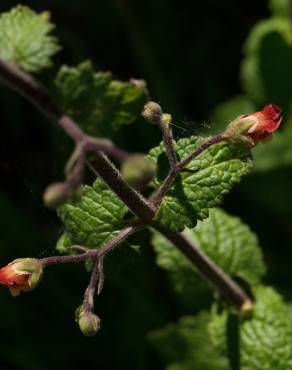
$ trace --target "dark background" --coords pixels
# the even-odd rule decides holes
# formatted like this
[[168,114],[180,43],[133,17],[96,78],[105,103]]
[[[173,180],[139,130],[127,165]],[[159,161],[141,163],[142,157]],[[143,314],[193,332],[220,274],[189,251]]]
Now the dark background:
[[[50,10],[63,49],[55,58],[55,67],[40,76],[45,84],[50,85],[58,66],[64,63],[74,65],[90,58],[98,70],[110,70],[117,79],[141,78],[147,81],[151,97],[162,104],[164,110],[172,113],[177,123],[176,136],[186,136],[200,131],[218,104],[240,93],[239,72],[243,44],[251,27],[261,19],[270,17],[266,1],[226,0],[185,1],[165,0],[102,0],[96,1],[66,0],[32,1],[21,2],[37,11]],[[153,253],[148,242],[149,236],[146,232],[141,235],[144,243],[141,253],[130,266],[106,281],[105,289],[96,306],[96,311],[102,319],[102,330],[95,338],[89,339],[82,336],[74,322],[74,310],[78,305],[88,278],[86,271],[78,266],[56,266],[49,269],[41,286],[34,292],[12,299],[7,289],[0,288],[0,370],[58,370],[87,368],[104,370],[123,369],[132,370],[161,369],[162,367],[148,343],[146,335],[149,330],[158,328],[175,319],[182,313],[175,300],[164,273],[155,267]],[[42,204],[42,193],[49,183],[62,179],[62,169],[68,150],[63,133],[47,121],[28,103],[7,88],[0,85],[0,123],[1,127],[0,162],[1,177],[0,200],[0,258],[2,266],[17,257],[33,256],[38,257],[53,255],[55,243],[62,230],[62,226],[55,213],[47,210]],[[268,266],[266,282],[274,285],[288,298],[292,298],[290,265],[291,257],[291,186],[292,172],[290,167],[267,173],[250,175],[225,199],[224,208],[242,218],[258,234]],[[159,132],[151,128],[151,135],[143,135],[134,126],[120,143],[126,150],[147,150],[160,141]],[[15,1],[1,0],[0,11],[6,11],[16,5]],[[269,200],[277,197],[271,207]]]

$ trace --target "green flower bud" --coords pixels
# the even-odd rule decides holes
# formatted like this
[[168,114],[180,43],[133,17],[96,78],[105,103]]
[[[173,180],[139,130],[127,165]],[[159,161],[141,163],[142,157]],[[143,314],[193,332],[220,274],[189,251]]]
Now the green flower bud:
[[44,204],[49,208],[56,208],[61,205],[67,201],[70,195],[70,193],[68,185],[64,182],[57,182],[59,183],[54,183],[49,186],[48,187],[45,191],[43,198]]
[[99,318],[99,317],[92,312],[85,312],[85,311],[81,305],[80,307],[78,307],[75,314],[76,316],[76,320],[82,333],[86,336],[91,337],[95,335],[100,328],[100,324],[101,322]]
[[155,166],[153,162],[143,154],[134,154],[129,157],[121,166],[121,172],[123,176],[127,181],[130,185],[137,189],[141,189],[151,181],[155,173]]
[[156,124],[160,122],[162,115],[162,110],[159,104],[151,101],[146,104],[145,103],[144,109],[142,113],[142,116],[147,120],[152,123],[154,123]]
[[43,197],[44,204],[49,208],[53,208],[53,209],[58,207],[70,200],[77,201],[80,197],[82,193],[81,188],[80,186],[72,189],[69,186],[66,182],[58,182],[60,183],[55,183],[50,185],[46,190]]

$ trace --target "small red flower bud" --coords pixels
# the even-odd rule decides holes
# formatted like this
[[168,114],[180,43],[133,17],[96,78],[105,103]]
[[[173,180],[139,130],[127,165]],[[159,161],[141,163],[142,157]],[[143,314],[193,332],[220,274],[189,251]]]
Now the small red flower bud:
[[29,258],[22,259],[18,259],[13,261],[4,267],[0,269],[0,284],[8,286],[12,295],[16,296],[20,294],[20,292],[26,292],[32,290],[37,286],[41,279],[42,275],[42,267],[40,263],[37,259]]
[[281,110],[276,104],[270,104],[265,106],[262,110],[254,113],[243,115],[238,117],[232,122],[228,126],[224,134],[232,139],[241,141],[249,143],[250,146],[255,146],[257,143],[262,142],[264,143],[272,139],[272,133],[277,130],[282,120]]

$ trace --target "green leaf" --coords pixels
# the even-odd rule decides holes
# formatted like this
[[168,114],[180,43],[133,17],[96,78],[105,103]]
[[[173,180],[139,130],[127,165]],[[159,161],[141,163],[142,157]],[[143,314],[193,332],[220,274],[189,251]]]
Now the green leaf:
[[[208,217],[209,209],[218,206],[222,201],[224,195],[230,191],[234,184],[240,181],[241,176],[245,175],[251,167],[251,159],[250,152],[239,145],[235,145],[228,142],[222,142],[212,146],[190,162],[186,167],[195,171],[192,173],[186,172],[182,172],[164,198],[156,216],[158,221],[174,230],[180,231],[186,227],[192,227],[196,225],[197,221]],[[153,185],[158,188],[161,184],[169,169],[168,161],[162,144],[150,151],[149,155],[157,165],[157,178]],[[174,145],[179,158],[183,159],[206,141],[206,138],[200,137],[182,138]]]
[[292,82],[292,71],[290,67],[292,60],[292,33],[290,20],[282,18],[274,18],[258,23],[251,31],[244,49],[245,57],[243,61],[241,70],[242,84],[249,97],[258,103],[265,104],[267,101],[274,102],[284,107],[288,106],[292,98],[291,86]]
[[162,362],[167,365],[165,369],[170,370],[226,370],[230,369],[227,359],[220,355],[208,337],[207,327],[209,318],[209,313],[203,312],[196,317],[190,316],[182,317],[177,324],[171,324],[164,328],[152,332],[149,336],[150,341],[156,350]]
[[[280,295],[271,288],[259,286],[253,290],[256,301],[252,314],[252,317],[241,322],[239,334],[240,336],[240,352],[241,370],[292,370],[292,333],[291,318],[289,308],[284,303]],[[226,340],[228,312],[227,310],[220,311],[215,304],[212,314],[212,319],[209,325],[209,330],[210,336],[215,347],[223,354],[227,355],[227,338]]]
[[292,130],[285,132],[274,133],[272,141],[267,145],[259,145],[255,148],[254,152],[255,162],[254,170],[260,172],[274,170],[281,167],[287,166],[291,166],[292,162],[292,148],[291,144],[292,140]]
[[65,226],[65,232],[58,242],[57,247],[60,252],[66,252],[66,248],[71,244],[80,244],[86,247],[96,249],[114,237],[120,229],[123,218],[127,211],[127,209],[123,203],[102,181],[98,179],[94,183],[92,187],[88,186],[83,187],[81,199],[74,203],[68,203],[59,208],[58,212]]
[[113,80],[110,72],[95,72],[90,62],[85,62],[75,67],[62,66],[57,75],[55,82],[59,102],[63,110],[72,116],[84,129],[88,133],[94,135],[108,136],[120,128],[121,126],[133,123],[137,117],[141,112],[146,101],[145,87],[141,81],[140,85],[132,82],[124,82]]
[[272,11],[274,16],[280,17],[284,17],[289,18],[291,15],[291,4],[290,0],[270,0],[269,3],[269,7],[271,11]]
[[51,57],[60,49],[55,38],[48,34],[53,30],[54,26],[50,21],[50,15],[47,11],[40,14],[36,13],[29,8],[25,6],[18,5],[10,11],[0,15],[0,57],[6,61],[17,64],[26,71],[37,72],[46,67],[52,66]]
[[[228,215],[222,209],[212,209],[209,218],[198,223],[197,227],[193,229],[186,229],[183,234],[207,255],[228,274],[234,277],[243,279],[250,284],[254,284],[258,282],[265,272],[262,255],[256,235],[239,218]],[[188,299],[190,304],[194,304],[196,294],[199,289],[209,290],[207,283],[201,279],[192,263],[176,248],[165,238],[160,233],[154,233],[152,240],[157,256],[157,264],[168,272],[172,281],[176,291],[184,300]]]

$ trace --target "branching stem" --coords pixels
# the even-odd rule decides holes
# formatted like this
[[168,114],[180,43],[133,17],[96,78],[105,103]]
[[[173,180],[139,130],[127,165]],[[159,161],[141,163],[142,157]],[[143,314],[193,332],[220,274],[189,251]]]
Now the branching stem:
[[[194,265],[232,304],[240,308],[251,301],[242,289],[205,255],[181,234],[167,229],[153,221],[156,210],[166,193],[172,185],[176,177],[190,161],[212,145],[227,139],[222,135],[217,135],[209,139],[185,159],[177,164],[176,155],[173,146],[172,132],[169,130],[164,133],[164,139],[171,166],[169,174],[150,202],[134,189],[121,177],[120,173],[109,160],[106,155],[122,161],[127,159],[128,154],[115,147],[111,142],[99,141],[86,135],[68,115],[62,113],[49,96],[35,80],[15,66],[0,60],[0,78],[14,89],[29,100],[49,118],[56,122],[75,142],[76,146],[82,150],[73,170],[73,176],[69,180],[75,185],[81,182],[85,163],[87,150],[93,151],[97,154],[95,162],[99,175],[112,190],[119,196],[141,223],[123,228],[118,235],[99,249],[76,255],[58,256],[47,257],[40,260],[44,267],[60,263],[80,262],[92,257],[98,262],[109,252],[124,240],[135,232],[146,226],[152,226],[168,238]],[[97,262],[86,294],[91,294],[91,289],[96,286],[99,265]],[[71,246],[77,250],[83,246]]]
[[[138,224],[136,225],[128,226],[121,230],[118,235],[104,245],[98,250],[90,250],[84,253],[75,255],[55,256],[47,257],[39,260],[44,268],[45,267],[52,265],[64,263],[76,263],[84,261],[90,258],[96,259],[100,259],[105,257],[108,253],[131,235],[142,229],[144,225]],[[77,249],[82,249],[85,247],[78,245],[74,245],[70,248]]]
[[53,120],[75,141],[76,145],[82,143],[83,150],[94,150],[96,154],[96,162],[100,176],[115,193],[121,198],[131,211],[146,223],[150,222],[154,215],[154,211],[144,198],[123,179],[119,172],[101,151],[97,139],[89,138],[68,115],[62,114],[49,96],[35,80],[15,66],[0,60],[0,78],[14,89],[21,93],[25,97],[29,100],[48,117]]
[[227,140],[227,138],[223,134],[219,134],[209,138],[209,139],[188,156],[184,159],[177,163],[172,167],[171,167],[169,172],[162,184],[157,190],[154,194],[151,199],[151,203],[154,208],[157,209],[161,203],[166,193],[172,186],[176,178],[185,168],[191,161],[213,145],[220,142]]

